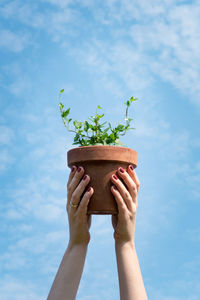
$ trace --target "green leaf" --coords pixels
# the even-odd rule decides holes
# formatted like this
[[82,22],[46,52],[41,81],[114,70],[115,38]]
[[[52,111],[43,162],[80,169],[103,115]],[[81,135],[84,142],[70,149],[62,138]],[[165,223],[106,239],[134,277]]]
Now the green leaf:
[[111,133],[109,137],[113,140],[115,140],[115,136],[114,133]]
[[133,95],[130,99],[131,102],[138,100],[138,98],[134,98]]
[[107,127],[109,128],[104,129],[103,133],[104,132],[106,132],[111,128]]
[[61,110],[65,107],[64,106],[62,103],[59,103],[59,106]]
[[123,131],[124,129],[124,125],[119,124],[116,128],[117,131]]
[[75,142],[79,140],[79,134],[76,134],[75,138],[74,136],[74,142]]
[[60,89],[60,94],[64,92],[64,87],[61,91]]
[[88,125],[91,130],[93,125],[89,123],[88,124]]
[[62,112],[61,116],[63,117],[61,118],[64,118],[68,116],[70,111],[70,108],[68,109],[67,110]]
[[81,140],[81,144],[84,146],[86,146],[87,145],[87,141],[86,140],[82,138]]
[[80,129],[82,126],[82,122],[78,122],[76,119],[73,123],[76,128],[76,129]]
[[[88,119],[93,122],[93,121],[94,120],[89,117]],[[92,116],[91,115],[91,117],[92,117]]]
[[129,119],[124,119],[127,120],[129,122],[133,120],[132,118],[127,118]]
[[78,141],[76,142],[75,142],[71,145],[76,145],[81,143]]
[[86,131],[87,132],[90,127],[88,122],[86,121],[85,120],[84,127],[84,131]]
[[102,109],[102,108],[99,104],[97,107],[98,109]]

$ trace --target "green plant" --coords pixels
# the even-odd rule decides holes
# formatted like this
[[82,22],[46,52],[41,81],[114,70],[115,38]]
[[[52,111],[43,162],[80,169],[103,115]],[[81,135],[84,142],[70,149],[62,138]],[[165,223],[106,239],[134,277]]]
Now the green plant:
[[[136,129],[134,128],[130,128],[130,121],[134,120],[128,117],[128,109],[133,101],[139,100],[136,98],[132,97],[125,102],[126,106],[126,115],[125,119],[126,121],[126,125],[118,124],[118,127],[112,128],[110,122],[108,127],[103,130],[104,125],[108,122],[100,124],[99,122],[101,118],[103,118],[104,114],[101,115],[97,113],[97,110],[96,111],[96,115],[88,119],[94,123],[90,125],[89,121],[79,122],[76,120],[72,122],[76,130],[69,130],[69,123],[73,120],[67,118],[70,112],[70,108],[64,111],[64,105],[60,102],[59,102],[59,106],[61,114],[62,119],[65,126],[69,132],[74,132],[75,134],[74,141],[73,145],[87,146],[94,145],[105,145],[126,146],[120,141],[119,136],[125,135],[127,131],[131,129]],[[59,101],[64,90],[63,88],[59,94]],[[99,104],[96,109],[101,109],[102,109]],[[109,129],[111,130],[111,134],[107,134]],[[89,136],[90,131],[92,134],[92,136]],[[86,135],[83,133],[85,131]]]

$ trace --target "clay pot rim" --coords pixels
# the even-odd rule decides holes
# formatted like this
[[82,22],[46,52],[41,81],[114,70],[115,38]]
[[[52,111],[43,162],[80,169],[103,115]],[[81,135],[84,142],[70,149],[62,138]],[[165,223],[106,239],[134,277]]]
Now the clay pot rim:
[[74,149],[78,149],[89,148],[93,148],[104,147],[104,149],[107,148],[117,148],[121,149],[119,148],[124,149],[124,148],[126,149],[130,149],[135,151],[134,149],[127,147],[120,146],[110,145],[91,145],[87,146],[83,146],[71,148],[69,151],[73,150]]
[[111,161],[126,162],[134,165],[135,169],[137,166],[137,154],[136,150],[127,147],[104,145],[97,145],[95,146],[84,146],[72,148],[67,152],[68,162],[68,166],[70,167],[78,161],[80,163],[86,161]]

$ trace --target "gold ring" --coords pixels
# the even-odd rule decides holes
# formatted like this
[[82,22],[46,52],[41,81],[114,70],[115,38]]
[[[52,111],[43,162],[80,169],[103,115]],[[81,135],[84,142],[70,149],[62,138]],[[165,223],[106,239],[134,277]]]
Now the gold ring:
[[78,207],[78,204],[74,204],[71,202],[70,201],[70,205],[73,209],[74,208]]

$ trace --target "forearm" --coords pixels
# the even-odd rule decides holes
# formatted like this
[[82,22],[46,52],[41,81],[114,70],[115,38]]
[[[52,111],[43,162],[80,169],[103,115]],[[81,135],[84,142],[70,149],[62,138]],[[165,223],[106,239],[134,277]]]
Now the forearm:
[[120,299],[123,300],[147,300],[147,297],[144,285],[137,255],[136,250],[134,244],[129,243],[119,244],[116,243],[115,246],[117,261],[118,274],[119,278],[120,294]]
[[87,251],[87,246],[78,245],[72,246],[69,245],[65,253],[61,262],[55,278],[48,296],[47,300],[74,300],[76,296],[81,277],[83,270],[86,255]]

